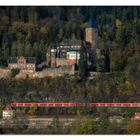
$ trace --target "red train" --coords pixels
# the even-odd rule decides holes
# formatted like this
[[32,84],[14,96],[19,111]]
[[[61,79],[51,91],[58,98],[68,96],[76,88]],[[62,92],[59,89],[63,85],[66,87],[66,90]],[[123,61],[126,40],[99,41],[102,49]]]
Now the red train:
[[63,102],[36,102],[38,103],[31,102],[27,103],[23,103],[13,102],[15,103],[11,103],[11,107],[30,107],[34,106],[41,107],[83,107],[81,106],[85,107],[83,106],[94,107],[140,107],[140,103],[69,103],[65,102],[67,103]]

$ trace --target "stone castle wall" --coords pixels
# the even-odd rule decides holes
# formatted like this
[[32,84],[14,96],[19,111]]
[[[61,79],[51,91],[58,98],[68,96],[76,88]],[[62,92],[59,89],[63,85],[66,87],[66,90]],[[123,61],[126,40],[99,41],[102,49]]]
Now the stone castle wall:
[[52,77],[63,76],[67,74],[70,75],[74,75],[75,73],[75,66],[73,65],[69,66],[64,66],[56,68],[48,68],[42,71],[37,72],[23,71],[19,71],[21,72],[17,75],[16,76],[15,78],[18,79],[24,79],[28,77],[31,79],[38,78],[43,78],[48,76]]
[[68,64],[68,63],[67,59],[63,58],[56,58],[56,67],[63,66],[67,66]]
[[66,74],[73,75],[75,74],[75,69],[74,65],[70,65],[72,66],[64,66],[57,68],[47,68],[47,69],[40,72],[37,72],[33,73],[33,78],[41,78],[49,76],[54,77],[58,76],[62,76]]
[[0,78],[7,78],[11,77],[11,70],[10,70],[7,68],[0,68]]

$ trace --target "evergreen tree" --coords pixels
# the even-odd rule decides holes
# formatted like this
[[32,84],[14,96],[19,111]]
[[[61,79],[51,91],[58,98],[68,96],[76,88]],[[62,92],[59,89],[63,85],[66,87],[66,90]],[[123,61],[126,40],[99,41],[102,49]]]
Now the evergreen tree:
[[12,57],[16,57],[17,55],[17,43],[15,42],[12,43],[11,51],[11,55]]
[[85,80],[86,78],[86,74],[87,62],[87,58],[85,46],[83,42],[82,43],[80,51],[80,55],[79,66],[79,75],[81,80]]
[[31,42],[26,42],[25,47],[25,56],[28,57],[32,57],[33,55],[33,49],[30,43]]

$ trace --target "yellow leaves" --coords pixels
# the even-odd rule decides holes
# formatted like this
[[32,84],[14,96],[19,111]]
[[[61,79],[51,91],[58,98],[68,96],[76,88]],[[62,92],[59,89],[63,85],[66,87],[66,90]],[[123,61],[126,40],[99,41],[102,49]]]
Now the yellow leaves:
[[128,125],[127,130],[129,134],[140,134],[140,123],[136,122],[134,123],[135,122],[131,123]]
[[18,31],[16,30],[21,30],[23,28],[24,24],[24,22],[13,22],[12,27],[12,29]]
[[45,27],[41,27],[40,31],[43,33],[47,34],[48,33],[48,29]]
[[117,28],[121,28],[123,25],[122,21],[118,19],[116,19],[116,26]]
[[81,116],[82,110],[77,109],[76,112],[76,113],[79,117],[80,114]]
[[117,89],[118,89],[119,93],[120,93],[124,94],[125,88],[124,84],[123,83],[119,85]]
[[133,87],[131,82],[127,80],[126,82],[125,80],[125,85],[126,89],[131,90]]
[[105,60],[105,56],[103,55],[101,55],[99,59],[100,60]]
[[73,129],[73,133],[78,134],[93,134],[94,131],[93,126],[93,122],[92,118],[88,117],[86,117],[82,119],[81,122],[77,122],[76,124],[76,128]]
[[32,31],[36,30],[37,27],[32,23],[28,22],[29,23],[24,23],[23,29],[26,33],[30,32],[34,32]]
[[127,96],[128,95],[133,95],[135,91],[134,86],[134,85],[131,81],[127,80],[126,79],[125,83],[120,84],[117,89],[118,89],[119,93],[120,93]]
[[33,24],[29,22],[28,23],[20,22],[13,22],[12,27],[13,30],[16,31],[23,31],[27,33],[30,32],[34,32],[32,31],[37,30],[37,27]]
[[35,115],[37,110],[37,106],[33,106],[33,108],[32,106],[28,112],[29,115]]
[[107,34],[107,32],[104,32],[105,37]]
[[1,20],[3,21],[1,22],[5,25],[8,25],[9,23],[9,17],[7,16],[3,16]]

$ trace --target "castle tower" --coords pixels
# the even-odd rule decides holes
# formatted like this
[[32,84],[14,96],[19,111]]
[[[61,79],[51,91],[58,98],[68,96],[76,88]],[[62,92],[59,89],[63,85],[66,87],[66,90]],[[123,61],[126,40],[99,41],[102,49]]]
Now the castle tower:
[[85,41],[91,44],[93,48],[94,47],[95,47],[97,43],[98,32],[97,27],[95,22],[92,22],[94,21],[90,18],[88,25],[88,26],[85,30]]

